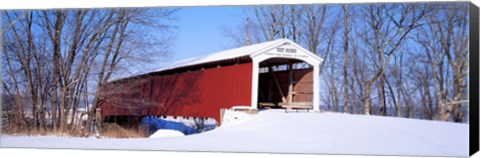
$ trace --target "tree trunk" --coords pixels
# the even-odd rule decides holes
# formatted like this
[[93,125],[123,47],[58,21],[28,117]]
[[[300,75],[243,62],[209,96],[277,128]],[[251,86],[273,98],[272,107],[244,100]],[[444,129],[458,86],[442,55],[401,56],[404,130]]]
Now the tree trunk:
[[348,10],[346,5],[343,5],[342,8],[343,8],[344,18],[343,22],[344,28],[344,40],[343,44],[344,52],[344,56],[343,75],[343,82],[344,94],[343,111],[344,113],[348,111],[349,94],[348,92],[349,88],[348,83],[348,72],[349,48],[349,40],[348,36],[349,32],[348,23]]
[[379,103],[380,111],[380,115],[387,116],[387,111],[385,95],[385,72],[380,78],[378,83]]
[[369,83],[368,82],[365,86],[365,91],[364,95],[365,95],[364,113],[366,115],[370,115],[371,113],[371,100],[370,96],[371,84]]

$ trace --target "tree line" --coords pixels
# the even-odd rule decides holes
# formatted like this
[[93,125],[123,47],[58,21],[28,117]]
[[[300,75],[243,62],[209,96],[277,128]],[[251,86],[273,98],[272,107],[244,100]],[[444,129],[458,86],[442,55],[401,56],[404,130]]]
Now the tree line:
[[[22,10],[2,11],[2,71],[2,115],[8,122],[2,129],[8,129],[11,133],[32,132],[55,132],[66,133],[72,131],[90,132],[98,99],[100,87],[118,73],[127,71],[138,63],[147,63],[153,59],[166,57],[174,35],[175,27],[172,23],[175,19],[174,15],[177,9],[157,8],[133,8],[129,9],[121,8],[106,9],[33,10]],[[87,120],[77,117],[80,108],[87,109],[81,114]]]
[[307,5],[280,5],[245,7],[243,19],[238,21],[238,25],[225,29],[224,33],[238,46],[247,45],[286,37],[325,59],[321,66],[321,104],[331,111],[360,114],[402,117],[459,122],[468,121],[468,54],[469,26],[468,3],[458,2],[452,3],[388,3],[366,4],[345,4],[339,5],[329,4]]

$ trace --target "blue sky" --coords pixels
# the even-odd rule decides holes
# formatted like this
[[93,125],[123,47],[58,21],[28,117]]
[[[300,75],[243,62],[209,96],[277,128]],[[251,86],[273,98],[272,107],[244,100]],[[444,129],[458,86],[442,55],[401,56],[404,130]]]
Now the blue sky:
[[177,12],[178,22],[177,20],[178,27],[177,38],[173,47],[172,46],[173,56],[173,61],[209,54],[231,48],[231,41],[224,34],[223,27],[234,27],[238,25],[242,18],[243,12],[242,7],[236,6],[214,6],[210,7],[186,7]]

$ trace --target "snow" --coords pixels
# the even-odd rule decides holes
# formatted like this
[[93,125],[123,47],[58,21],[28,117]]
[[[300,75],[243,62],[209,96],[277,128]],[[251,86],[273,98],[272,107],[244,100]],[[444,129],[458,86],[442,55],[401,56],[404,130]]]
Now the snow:
[[234,124],[219,127],[208,132],[181,137],[150,138],[118,139],[74,138],[49,137],[1,136],[0,147],[28,147],[61,148],[129,149],[150,150],[201,151],[232,152],[306,153],[321,154],[403,155],[412,156],[468,156],[468,124],[462,124],[445,122],[374,116],[356,115],[336,113],[314,113],[310,112],[286,113],[281,110],[266,110]]
[[148,138],[156,138],[173,137],[184,136],[186,135],[181,132],[176,130],[175,130],[162,129],[158,130],[153,134]]
[[[225,110],[223,115],[222,122],[222,126],[229,126],[239,124],[246,121],[250,120],[254,115],[241,111],[237,111],[234,109],[239,109],[238,107],[233,107],[230,109]],[[239,108],[241,109],[243,108]]]
[[122,76],[115,78],[110,81],[113,81],[131,77],[149,73],[154,72],[158,72],[178,68],[195,65],[205,63],[219,61],[241,57],[248,56],[256,53],[262,50],[281,44],[291,40],[285,39],[280,39],[272,41],[251,45],[237,48],[221,51],[216,53],[210,54],[203,56],[195,57],[177,61],[166,64],[160,65],[151,69],[143,69],[130,75]]

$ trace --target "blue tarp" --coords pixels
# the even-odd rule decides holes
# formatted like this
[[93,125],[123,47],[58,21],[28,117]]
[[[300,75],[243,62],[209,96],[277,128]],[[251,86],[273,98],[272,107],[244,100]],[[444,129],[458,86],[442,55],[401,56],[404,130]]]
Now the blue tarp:
[[153,133],[154,132],[160,129],[168,129],[180,131],[186,135],[198,133],[198,131],[193,128],[186,125],[182,123],[165,120],[161,119],[162,118],[148,117],[144,117],[141,122],[141,125],[148,127],[149,131]]

